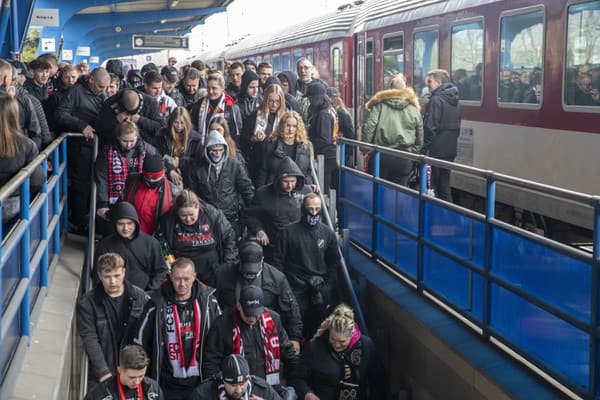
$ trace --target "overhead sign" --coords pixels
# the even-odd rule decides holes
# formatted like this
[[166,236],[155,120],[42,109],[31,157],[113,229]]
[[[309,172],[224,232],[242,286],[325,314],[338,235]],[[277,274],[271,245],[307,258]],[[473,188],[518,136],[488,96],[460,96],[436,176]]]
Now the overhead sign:
[[63,49],[62,52],[62,60],[67,61],[72,61],[73,59],[73,50],[71,49]]
[[76,56],[78,56],[89,57],[91,53],[91,50],[89,46],[78,46],[76,50]]
[[41,48],[43,52],[55,52],[56,50],[55,39],[53,38],[41,38]]
[[30,24],[32,26],[59,27],[59,9],[51,8],[34,8],[33,11]]
[[94,64],[98,64],[99,62],[100,61],[98,56],[90,56],[90,63]]
[[153,56],[149,55],[147,56],[146,57],[146,61],[148,62],[152,61],[152,57]]
[[151,35],[132,35],[132,47],[135,49],[189,49],[189,38],[182,36]]

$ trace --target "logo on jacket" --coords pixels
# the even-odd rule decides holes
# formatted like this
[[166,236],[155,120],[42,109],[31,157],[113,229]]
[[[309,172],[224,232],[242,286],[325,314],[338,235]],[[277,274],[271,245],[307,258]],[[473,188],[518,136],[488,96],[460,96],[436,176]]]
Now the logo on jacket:
[[318,243],[318,248],[323,249],[325,244],[325,240],[323,239],[319,239],[317,245]]
[[210,226],[207,224],[203,224],[201,227],[202,232],[204,233],[208,233],[210,230]]

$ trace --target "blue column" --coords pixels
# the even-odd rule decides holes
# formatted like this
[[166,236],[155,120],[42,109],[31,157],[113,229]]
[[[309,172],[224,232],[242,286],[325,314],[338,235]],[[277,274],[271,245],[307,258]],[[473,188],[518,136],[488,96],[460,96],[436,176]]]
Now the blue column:
[[39,267],[40,269],[40,286],[44,287],[48,287],[48,270],[49,266],[48,253],[48,247],[50,244],[48,241],[48,204],[49,198],[48,193],[47,164],[47,160],[44,160],[42,164],[42,168],[44,175],[44,182],[40,191],[44,197],[44,199],[40,211],[40,239],[41,243],[45,243]]
[[[20,268],[21,272],[20,277],[22,279],[30,279],[30,273],[30,201],[30,179],[26,178],[20,187],[21,199],[20,205],[21,209],[21,219],[26,222],[26,227],[20,242]],[[20,311],[20,336],[30,336],[30,325],[29,321],[30,313],[30,286],[28,283],[26,291],[21,302]]]
[[[58,220],[55,226],[53,237],[53,249],[55,254],[60,254],[60,241],[61,223],[60,216],[61,218],[60,209],[60,193],[62,185],[61,178],[59,175],[60,161],[59,150],[57,146],[53,151],[52,158],[52,174],[55,179],[55,184],[52,191],[53,211],[53,218],[58,216]],[[68,209],[65,208],[64,213],[68,215]],[[62,141],[66,142],[66,138]]]
[[13,55],[20,52],[20,43],[19,26],[18,9],[17,5],[17,0],[12,0],[12,11],[11,22],[12,28],[11,37],[12,49]]
[[483,308],[482,322],[483,334],[484,337],[489,337],[489,332],[488,328],[490,323],[491,305],[491,283],[489,277],[493,268],[494,244],[494,226],[490,223],[495,217],[495,206],[496,184],[492,173],[486,179],[486,218],[485,233],[484,272],[483,277],[484,281]]

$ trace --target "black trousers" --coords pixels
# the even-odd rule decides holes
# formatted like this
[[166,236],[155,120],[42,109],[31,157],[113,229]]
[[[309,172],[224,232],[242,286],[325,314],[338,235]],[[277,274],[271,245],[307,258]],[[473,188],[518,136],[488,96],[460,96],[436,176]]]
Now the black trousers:
[[[450,202],[452,202],[452,197],[450,183],[450,175],[451,171],[449,169],[432,166],[431,169],[431,184],[435,192],[435,196],[440,199]],[[455,157],[439,157],[438,159],[446,161],[453,162]]]
[[[380,177],[388,181],[396,183],[403,186],[407,186],[409,176],[412,169],[412,161],[410,160],[384,154],[380,154]],[[369,158],[369,170],[371,174],[374,174],[375,155],[371,155]]]

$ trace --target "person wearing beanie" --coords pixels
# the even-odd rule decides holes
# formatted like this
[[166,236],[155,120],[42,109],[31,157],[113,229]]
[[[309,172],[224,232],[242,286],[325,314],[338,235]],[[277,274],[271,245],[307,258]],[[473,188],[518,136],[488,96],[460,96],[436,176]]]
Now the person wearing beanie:
[[250,70],[246,70],[242,76],[242,81],[240,93],[237,104],[241,112],[243,123],[244,123],[250,114],[259,106],[262,101],[262,96],[259,89],[259,76],[254,72]]
[[246,59],[243,63],[244,67],[246,71],[251,71],[255,73],[257,73],[257,65],[254,61],[250,59]]
[[226,308],[235,306],[240,297],[241,288],[251,285],[262,287],[265,306],[276,311],[280,314],[284,326],[297,353],[300,351],[300,341],[302,337],[302,322],[298,304],[287,280],[283,273],[264,261],[262,246],[255,241],[246,241],[239,244],[239,263],[221,268],[216,272],[217,282],[217,297],[221,306]]
[[247,400],[251,399],[276,400],[282,399],[277,392],[263,379],[250,374],[248,363],[241,355],[231,354],[223,359],[221,366],[221,374],[211,379],[205,381],[196,388],[189,400],[219,400],[223,399],[232,400]]
[[[250,374],[254,375],[266,380],[279,393],[285,392],[286,388],[282,384],[283,375],[288,379],[293,376],[298,366],[299,356],[295,351],[282,324],[278,313],[264,306],[264,296],[261,287],[250,285],[241,289],[239,298],[235,307],[227,309],[215,321],[208,334],[203,369],[204,376],[209,377],[218,376],[225,358],[230,354],[242,355],[248,363]],[[286,368],[281,369],[282,363]]]
[[321,221],[321,198],[315,194],[308,194],[304,199],[302,205],[302,215],[300,221],[284,228],[276,245],[272,265],[286,275],[299,305],[303,321],[304,337],[309,338],[313,336],[319,324],[326,316],[330,306],[336,304],[337,272],[340,267],[340,257],[337,246],[337,239],[332,229]]
[[[119,202],[109,211],[115,232],[101,239],[96,246],[94,258],[93,271],[97,270],[98,260],[104,253],[113,252],[119,254],[125,261],[127,268],[125,277],[128,281],[144,290],[151,290],[157,288],[166,277],[167,267],[158,240],[152,236],[140,231],[138,214],[132,204],[127,202]],[[97,274],[93,272],[92,277],[94,282],[98,282]]]
[[202,199],[222,211],[232,226],[236,234],[236,238],[240,237],[241,233],[240,211],[242,207],[250,205],[254,197],[254,188],[242,163],[238,160],[228,156],[229,152],[228,145],[224,137],[218,131],[210,131],[207,138],[206,143],[200,158],[196,157],[184,158],[181,168],[184,187],[190,188]]
[[176,186],[167,179],[165,174],[165,170],[162,158],[158,155],[150,155],[144,159],[141,175],[140,173],[130,174],[127,179],[123,196],[126,201],[132,203],[137,212],[139,217],[140,230],[145,233],[152,236],[155,234],[158,224],[159,217],[168,212],[175,197],[179,192]]

